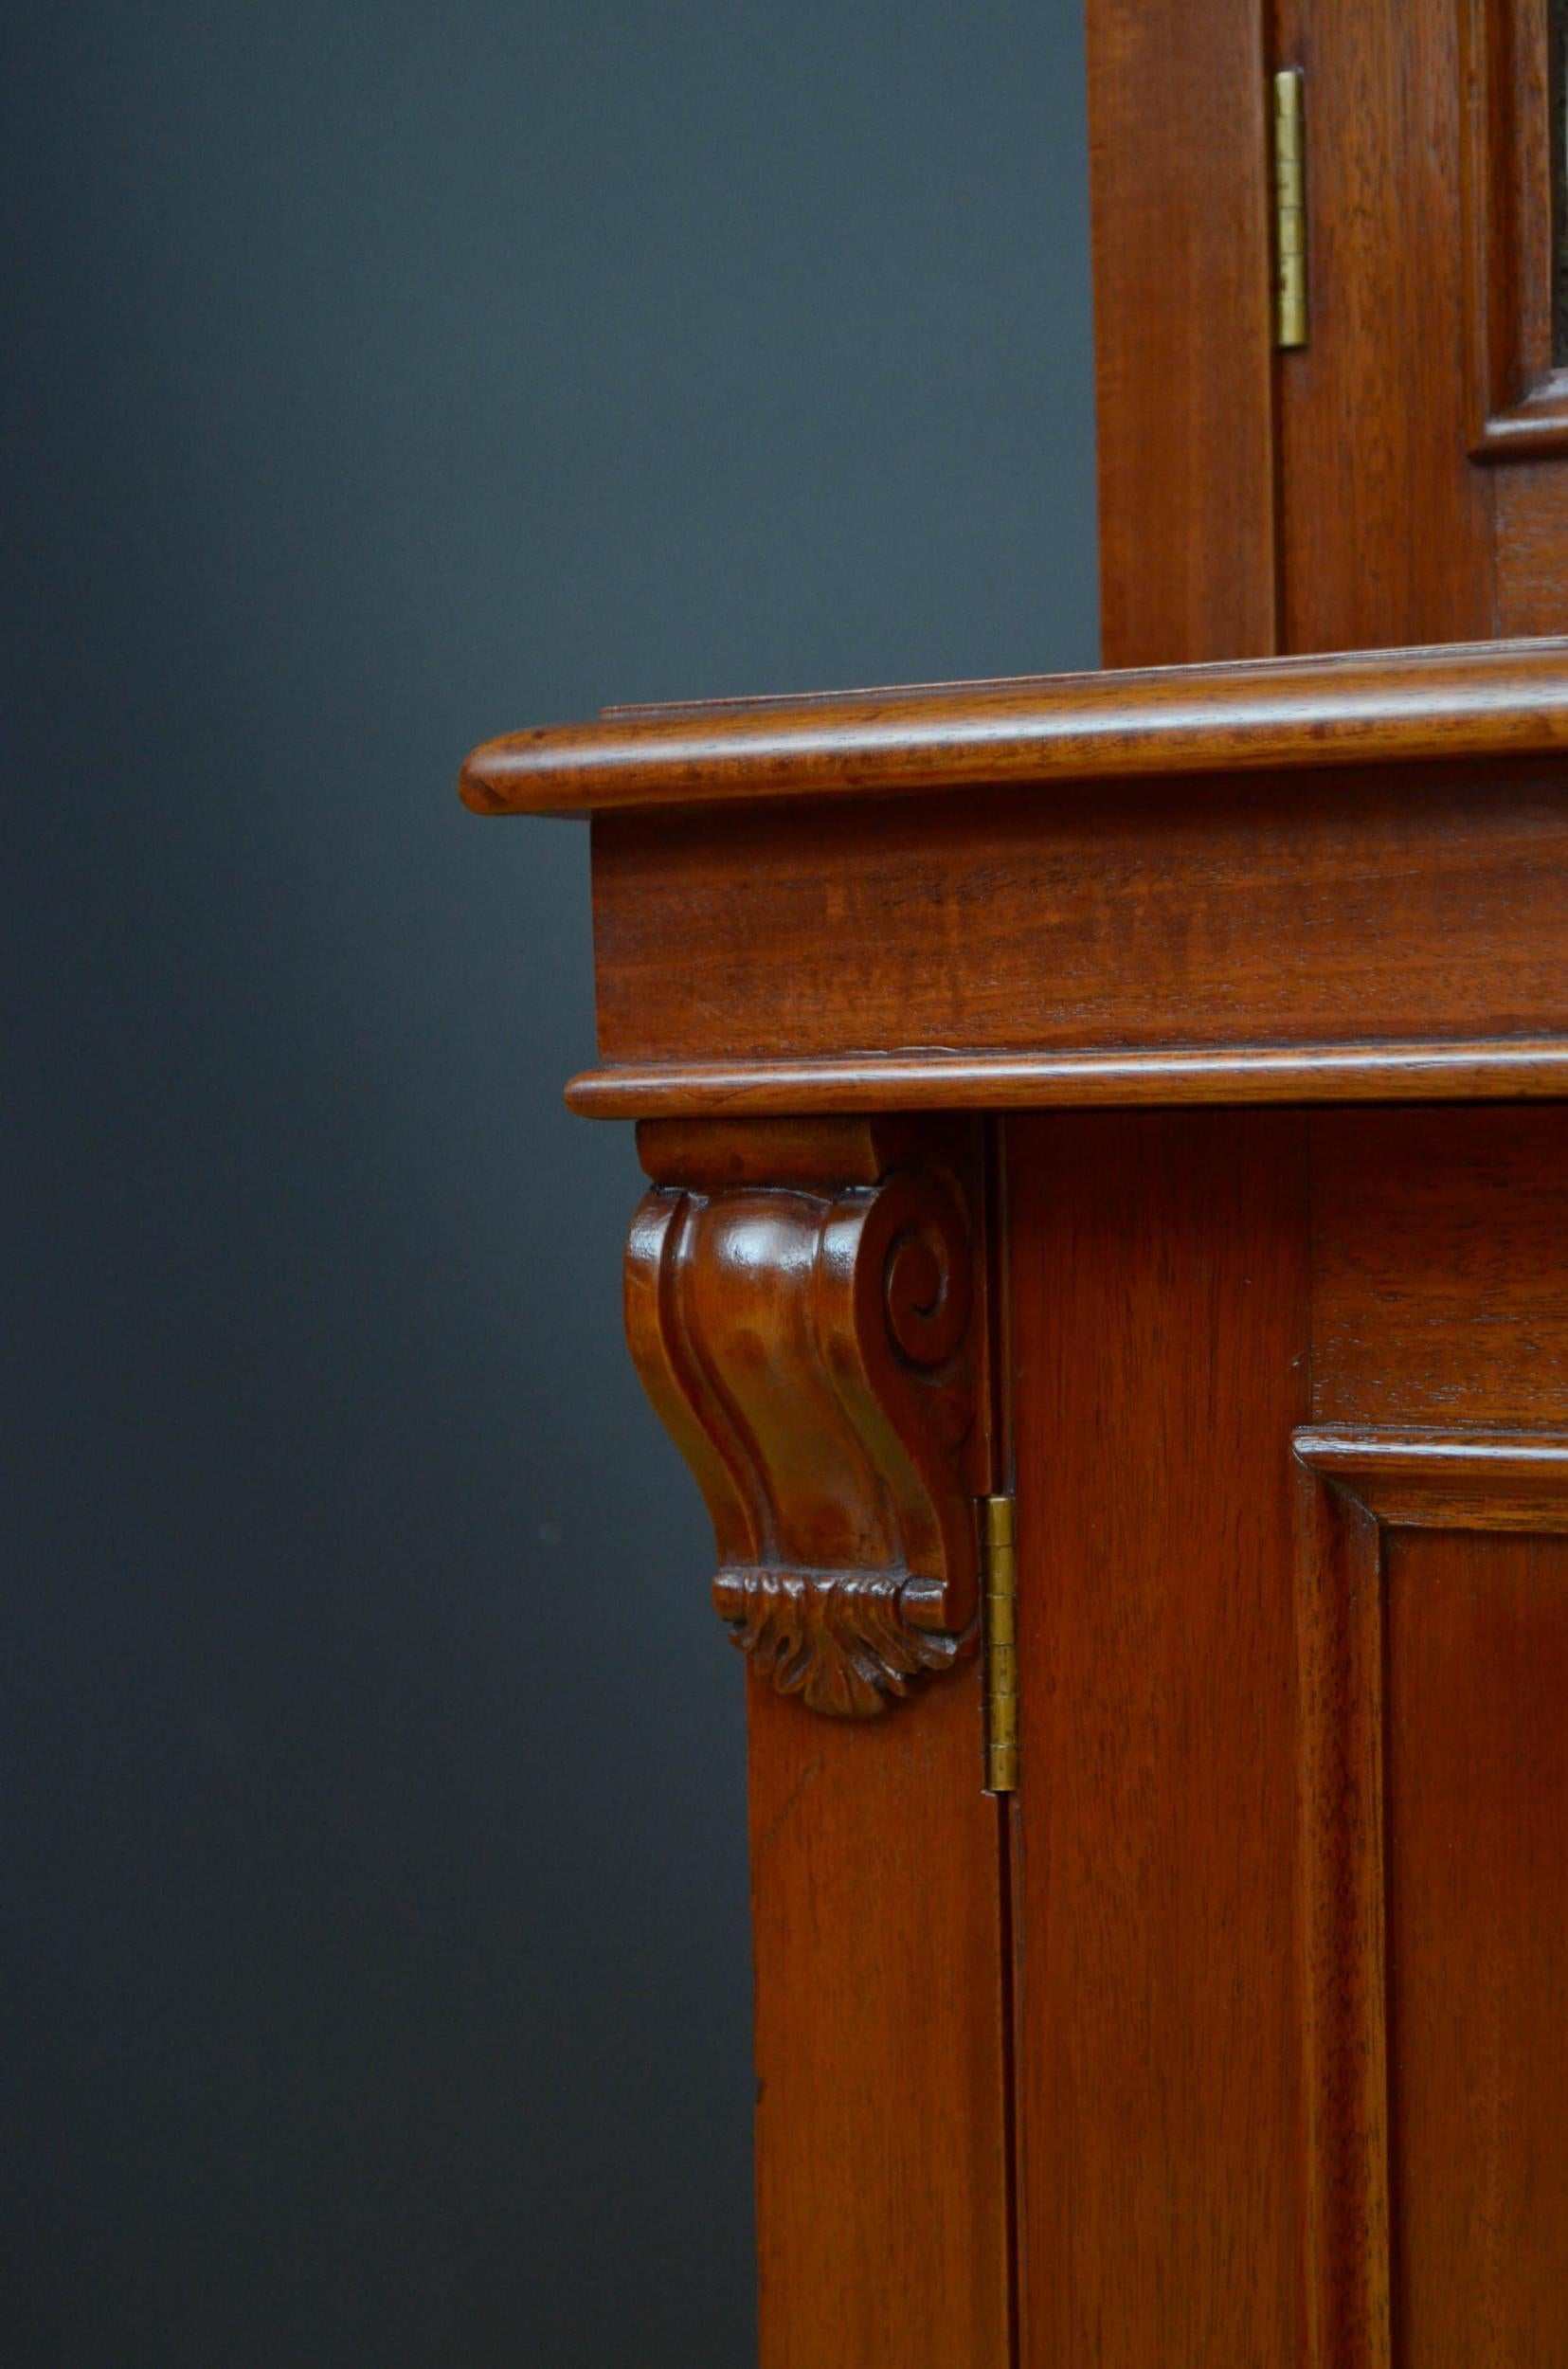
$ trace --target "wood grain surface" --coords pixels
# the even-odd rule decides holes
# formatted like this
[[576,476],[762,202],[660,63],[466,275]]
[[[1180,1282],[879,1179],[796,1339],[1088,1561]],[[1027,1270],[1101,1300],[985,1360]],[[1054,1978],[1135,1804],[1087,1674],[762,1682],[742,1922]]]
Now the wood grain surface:
[[1471,457],[1508,461],[1568,452],[1568,374],[1556,366],[1554,329],[1556,258],[1554,184],[1558,70],[1553,67],[1547,11],[1532,0],[1459,0],[1463,213],[1468,241],[1469,339],[1473,378]]
[[1568,622],[1568,462],[1560,461],[1497,470],[1499,622],[1508,634],[1553,636]]
[[[1394,1532],[1386,1553],[1390,2025],[1394,2077],[1391,2148],[1397,2200],[1394,2281],[1401,2360],[1427,2369],[1552,2369],[1568,2358],[1568,2058],[1562,2006],[1568,1992],[1568,1888],[1562,1871],[1568,1822],[1568,1537],[1486,1535],[1471,1527],[1448,1532]],[[1555,1525],[1568,1532],[1559,1474]]]
[[1018,788],[885,805],[868,798],[820,809],[775,801],[730,810],[601,815],[593,824],[600,1054],[615,1063],[1046,1050],[1071,1052],[1202,1043],[1231,1047],[1527,1039],[1568,1032],[1568,765],[1559,760],[1191,780],[1181,796],[1139,783],[1063,786],[1048,802]]
[[1568,1955],[1558,1870],[1568,1817],[1560,1689],[1568,1650],[1568,1106],[1526,1110],[1324,1112],[1312,1117],[1312,1428],[1294,1442],[1317,1487],[1303,1497],[1299,1582],[1312,2358],[1342,2369],[1512,2369],[1561,2360],[1568,2339],[1562,2230],[1568,2217],[1568,2042],[1559,2010]]
[[1001,2016],[1003,1950],[998,1805],[981,1792],[982,1728],[980,1676],[973,1664],[896,1718],[870,1724],[818,1720],[766,1688],[750,1689],[750,1809],[755,1968],[761,2369],[1008,2369],[1009,2334],[1006,2053]]
[[1391,2361],[1449,2369],[1543,2369],[1568,2348],[1568,2059],[1559,2003],[1568,1968],[1568,1910],[1558,1870],[1568,1818],[1568,1747],[1560,1703],[1568,1667],[1568,1438],[1538,1433],[1358,1427],[1297,1434],[1295,1451],[1305,1472],[1300,1582],[1311,2358],[1345,2369],[1388,2369]]
[[[1524,0],[1439,0],[1414,9],[1395,0],[1280,0],[1277,56],[1306,71],[1310,330],[1307,347],[1277,358],[1281,649],[1307,651],[1490,635],[1557,635],[1568,621],[1568,375],[1552,355],[1552,86],[1544,9]],[[1144,404],[1145,435],[1158,415]]]
[[1454,1424],[1559,1432],[1568,1415],[1568,1103],[1529,1110],[1320,1113],[1313,1121],[1314,1225],[1313,1418],[1323,1423]]
[[1278,423],[1283,569],[1282,648],[1298,652],[1469,639],[1496,633],[1491,475],[1468,460],[1474,412],[1470,378],[1464,153],[1465,90],[1456,0],[1280,0],[1276,17],[1277,63],[1302,66],[1306,74],[1310,331],[1307,347],[1280,357]]
[[[763,2369],[1555,2369],[1568,2355],[1568,1921],[1560,1872],[1568,1810],[1568,383],[1544,350],[1541,12],[1514,0],[1090,0],[1104,653],[1117,672],[626,710],[490,741],[464,767],[460,794],[478,813],[593,816],[600,1067],[572,1084],[576,1108],[641,1117],[664,1227],[640,1274],[643,1345],[693,1373],[707,1448],[739,1409],[760,1477],[731,1528],[765,1579],[815,1557],[902,1571],[908,1474],[812,1419],[865,1344],[815,1310],[814,1265],[838,1219],[886,1184],[885,1114],[917,1146],[925,1111],[1009,1111],[987,1240],[973,1492],[996,1483],[1015,1394],[1022,1786],[1004,1812],[982,1794],[981,1671],[963,1661],[890,1719],[820,1720],[767,1685],[749,1688]],[[1267,92],[1275,64],[1307,75],[1309,343],[1271,352]]]
[[1107,667],[1264,656],[1275,650],[1274,457],[1271,374],[1271,262],[1267,157],[1267,12],[1258,0],[1096,0],[1087,12],[1093,262],[1102,655]]
[[1096,1053],[867,1055],[857,1058],[636,1063],[589,1070],[569,1080],[565,1098],[583,1116],[642,1119],[672,1112],[710,1117],[765,1113],[1105,1108],[1568,1098],[1567,1038],[1231,1048],[1162,1046]]
[[1178,798],[1186,775],[1536,753],[1568,748],[1568,640],[1343,654],[1327,658],[1037,678],[972,685],[910,686],[863,694],[623,712],[591,723],[536,728],[489,742],[469,755],[459,785],[464,802],[479,814],[573,814],[640,806],[710,806],[760,796],[814,799],[919,793],[977,784],[1050,784],[1159,776]]
[[1023,2369],[1149,2369],[1150,2362],[1283,2364],[1300,2358],[1299,2079],[1294,1851],[1296,1766],[1289,1433],[1307,1413],[1307,1122],[1298,1114],[1152,1113],[1021,1118],[1007,1122],[1013,1242],[1023,1781],[1016,1802]]
[[1296,1719],[1300,1816],[1296,1839],[1301,1906],[1301,2070],[1304,2108],[1300,2201],[1306,2277],[1306,2360],[1313,2369],[1390,2369],[1393,2336],[1385,1825],[1384,1629],[1379,1524],[1364,1501],[1343,1486],[1325,1487],[1309,1437],[1297,1433],[1295,1604],[1298,1660]]
[[1044,1115],[1008,1120],[1018,1456],[1023,1782],[1013,1807],[1023,2363],[1299,2360],[1322,2369],[1543,2369],[1568,2349],[1568,2034],[1560,2011],[1568,1951],[1559,1867],[1568,1806],[1562,1705],[1568,1649],[1568,1107],[1533,1109]]
[[[996,1426],[982,1150],[977,1123],[789,1119],[642,1127],[638,1148],[655,1185],[634,1221],[627,1268],[627,1334],[650,1395],[703,1490],[716,1530],[715,1600],[749,1656],[749,1785],[756,1998],[758,2216],[762,2369],[1006,2369],[1011,2341],[1011,2228],[1002,1840],[996,1804],[984,1796],[982,1695],[975,1658],[977,1503],[993,1485]],[[875,1716],[919,1691],[894,1719]]]

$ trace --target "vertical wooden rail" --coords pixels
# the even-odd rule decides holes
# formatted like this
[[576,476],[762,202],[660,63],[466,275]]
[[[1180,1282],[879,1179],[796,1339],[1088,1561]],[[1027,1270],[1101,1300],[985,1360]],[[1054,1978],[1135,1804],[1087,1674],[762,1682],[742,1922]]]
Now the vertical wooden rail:
[[1364,1506],[1330,1488],[1306,1460],[1299,1461],[1297,1595],[1301,1756],[1301,1857],[1308,2360],[1312,2369],[1391,2369],[1391,2339],[1386,1939],[1384,1910],[1383,1591],[1380,1527]]
[[1009,2098],[1004,2023],[1004,1891],[997,1804],[986,1797],[979,1624],[979,1508],[994,1484],[986,1205],[978,1122],[825,1119],[644,1126],[639,1147],[655,1185],[634,1223],[627,1264],[627,1332],[650,1396],[702,1487],[716,1527],[715,1602],[749,1663],[749,1787],[755,1977],[761,2369],[1010,2369]]
[[1096,368],[1102,660],[1109,667],[1272,655],[1276,647],[1271,246],[1268,154],[1268,58],[1262,0],[1098,0],[1087,12]]

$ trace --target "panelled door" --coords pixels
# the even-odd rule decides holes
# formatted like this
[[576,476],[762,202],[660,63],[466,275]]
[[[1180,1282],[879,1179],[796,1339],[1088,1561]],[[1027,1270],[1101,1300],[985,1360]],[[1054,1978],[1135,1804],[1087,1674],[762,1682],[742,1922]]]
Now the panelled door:
[[1156,2361],[1513,2369],[1568,2361],[1568,1107],[1043,1115],[1006,1122],[1013,1218],[1023,1781],[1013,1802],[1023,2363],[1146,2367]]
[[[1089,0],[1104,663],[1116,666],[1551,633],[1568,628],[1568,189],[1565,166],[1566,0]],[[1273,78],[1290,68],[1302,76],[1307,340],[1288,350],[1277,344]]]
[[1304,650],[1560,632],[1568,622],[1568,329],[1564,304],[1563,72],[1568,15],[1560,0],[1279,0],[1274,60],[1302,69],[1305,106],[1307,343],[1276,358],[1282,650]]

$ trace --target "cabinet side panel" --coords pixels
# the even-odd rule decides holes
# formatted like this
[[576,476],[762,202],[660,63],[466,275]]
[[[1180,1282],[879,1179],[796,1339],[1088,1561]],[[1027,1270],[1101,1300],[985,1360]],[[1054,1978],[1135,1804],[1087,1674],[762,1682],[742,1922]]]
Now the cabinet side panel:
[[757,2149],[762,2369],[1004,2369],[1009,2360],[1006,2118],[1000,1994],[1000,1842],[997,1805],[983,1795],[980,1677],[973,1664],[884,1721],[862,1723],[815,1717],[759,1683],[750,1688],[750,1807],[756,1979]]
[[1390,2008],[1397,2361],[1427,2369],[1553,2369],[1568,2357],[1568,1890],[1562,1875],[1568,1808],[1568,1542],[1561,1538],[1395,1530],[1386,1546]]
[[1103,662],[1111,667],[1270,655],[1275,648],[1271,362],[1263,9],[1257,0],[1096,0],[1088,12]]
[[1307,1243],[1305,1123],[1297,1113],[1044,1116],[1009,1125],[1014,1254],[1022,1775],[1016,1805],[1024,2369],[1147,2369],[1150,2362],[1275,2362],[1299,2360],[1302,2268],[1299,1990],[1294,1885],[1296,1753],[1290,1433],[1306,1408]]

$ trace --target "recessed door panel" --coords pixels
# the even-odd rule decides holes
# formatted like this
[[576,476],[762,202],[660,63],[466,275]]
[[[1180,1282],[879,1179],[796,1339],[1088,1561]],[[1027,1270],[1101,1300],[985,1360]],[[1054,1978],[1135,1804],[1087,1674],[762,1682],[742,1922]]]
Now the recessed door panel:
[[1568,1538],[1396,1530],[1386,1546],[1388,1913],[1395,2321],[1399,2360],[1430,2369],[1558,2369],[1568,2357]]
[[1302,1829],[1310,2359],[1329,2369],[1532,2369],[1568,2357],[1568,1440],[1536,1432],[1343,1426],[1299,1433]]

